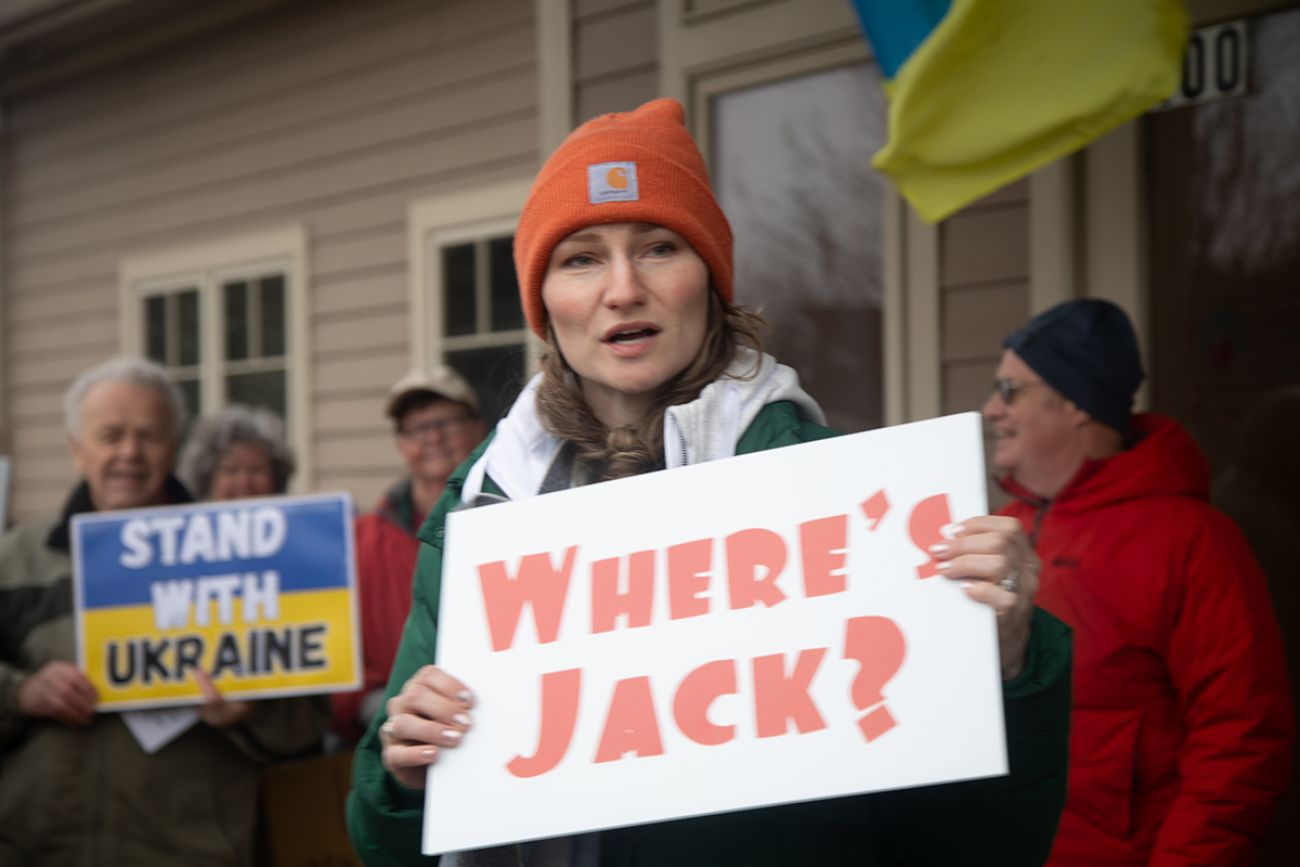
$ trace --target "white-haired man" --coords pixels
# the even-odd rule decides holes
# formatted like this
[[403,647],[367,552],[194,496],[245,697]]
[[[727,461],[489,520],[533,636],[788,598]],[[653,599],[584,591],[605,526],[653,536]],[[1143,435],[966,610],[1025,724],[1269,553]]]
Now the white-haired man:
[[80,478],[58,516],[19,525],[0,539],[0,807],[0,864],[47,865],[86,864],[172,865],[177,864],[247,865],[253,861],[258,762],[300,752],[319,743],[323,722],[320,703],[305,699],[229,703],[214,694],[199,712],[201,721],[152,754],[146,752],[118,713],[96,713],[96,689],[76,666],[68,524],[75,514],[181,503],[191,498],[171,474],[185,415],[183,400],[162,369],[142,359],[117,358],[83,372],[66,391],[65,406],[68,441]]

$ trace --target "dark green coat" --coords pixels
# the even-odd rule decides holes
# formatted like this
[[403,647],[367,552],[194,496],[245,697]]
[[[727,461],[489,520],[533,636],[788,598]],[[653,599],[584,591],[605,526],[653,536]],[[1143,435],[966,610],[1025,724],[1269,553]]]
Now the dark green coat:
[[[1036,608],[1027,662],[1023,675],[1003,686],[1011,775],[1004,777],[781,806],[605,831],[601,839],[601,864],[616,867],[654,865],[762,867],[766,865],[999,865],[1005,867],[1041,864],[1047,856],[1065,795],[1069,707],[1070,640],[1068,627]],[[350,835],[359,854],[368,865],[428,864],[420,855],[423,793],[405,789],[382,769],[377,731],[381,714],[357,749],[347,813]],[[487,446],[485,442],[450,478],[446,492],[421,531],[422,546],[414,586],[414,601],[387,690],[392,697],[418,668],[434,659],[444,525],[447,511],[458,503],[468,469]],[[801,419],[793,404],[781,401],[763,409],[736,446],[739,455],[834,436],[834,431]],[[952,737],[962,737],[961,720],[952,720]]]

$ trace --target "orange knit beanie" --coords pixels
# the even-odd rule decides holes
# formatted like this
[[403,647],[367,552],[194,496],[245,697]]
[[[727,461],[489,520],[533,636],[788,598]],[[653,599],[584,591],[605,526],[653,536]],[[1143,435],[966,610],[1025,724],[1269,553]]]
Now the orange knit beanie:
[[573,131],[549,158],[536,178],[515,232],[514,253],[523,309],[532,330],[544,339],[546,315],[542,299],[542,284],[553,248],[567,236],[588,225],[639,222],[661,225],[680,234],[706,263],[715,289],[727,301],[733,300],[732,234],[726,218],[712,194],[703,158],[685,127],[684,109],[676,100],[661,98],[647,103],[632,112],[610,114],[594,118]]

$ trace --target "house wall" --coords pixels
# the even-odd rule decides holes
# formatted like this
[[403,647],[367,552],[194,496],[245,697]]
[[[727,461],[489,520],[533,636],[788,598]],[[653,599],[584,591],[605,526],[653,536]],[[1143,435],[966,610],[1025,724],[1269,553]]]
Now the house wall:
[[1028,181],[1021,180],[973,204],[939,225],[940,346],[941,408],[945,414],[979,409],[986,399],[1001,352],[1001,342],[1008,332],[1024,322],[1029,314]]
[[604,113],[629,110],[659,95],[658,5],[656,0],[572,0],[573,40],[574,124]]
[[537,161],[537,77],[532,0],[372,0],[366,3],[327,0],[280,9],[129,62],[12,99],[7,104],[2,187],[6,192],[2,387],[14,464],[13,513],[16,519],[56,509],[74,476],[62,439],[61,394],[77,372],[119,351],[117,269],[122,258],[278,226],[301,225],[307,236],[311,453],[314,490],[350,489],[367,506],[400,468],[380,407],[387,389],[409,366],[406,209],[410,200],[532,171]]

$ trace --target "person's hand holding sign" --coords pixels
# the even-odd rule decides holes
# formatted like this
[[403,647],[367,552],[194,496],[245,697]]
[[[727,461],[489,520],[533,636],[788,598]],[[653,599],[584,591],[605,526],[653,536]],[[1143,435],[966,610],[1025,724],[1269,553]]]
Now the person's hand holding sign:
[[473,695],[462,683],[435,666],[428,664],[417,671],[404,685],[401,692],[388,701],[386,710],[388,718],[380,727],[383,765],[398,782],[410,789],[424,789],[427,767],[436,761],[438,748],[457,746],[472,723],[468,713],[473,703]]
[[18,692],[18,708],[27,717],[50,718],[71,726],[86,726],[93,720],[97,701],[96,689],[82,672],[69,661],[55,660],[47,663],[23,681]]
[[217,688],[208,674],[197,667],[194,671],[195,679],[206,700],[199,708],[199,715],[202,721],[215,728],[224,728],[240,723],[250,715],[254,704],[250,701],[227,701]]
[[1040,562],[1017,519],[997,516],[981,516],[953,525],[950,529],[951,538],[930,548],[931,555],[937,560],[940,573],[963,584],[970,598],[990,606],[996,611],[1003,680],[1011,680],[1023,670],[1032,617],[1032,604],[1037,588]]

